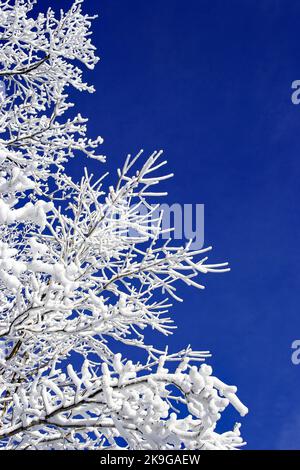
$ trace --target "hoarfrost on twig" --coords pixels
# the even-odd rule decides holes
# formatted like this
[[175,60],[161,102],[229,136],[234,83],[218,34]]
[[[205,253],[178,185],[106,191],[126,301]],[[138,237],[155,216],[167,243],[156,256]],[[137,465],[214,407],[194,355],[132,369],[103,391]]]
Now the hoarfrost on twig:
[[[56,17],[52,9],[35,17],[32,0],[0,1],[1,34],[0,75],[5,82],[7,94],[2,99],[0,110],[0,271],[0,449],[83,449],[120,448],[120,435],[127,449],[234,449],[244,445],[237,424],[231,432],[219,433],[216,426],[224,409],[231,404],[243,417],[248,411],[236,396],[236,388],[225,384],[212,375],[212,369],[203,363],[209,355],[208,351],[196,352],[189,347],[175,354],[159,350],[146,342],[143,332],[148,326],[165,335],[171,334],[174,328],[169,311],[174,300],[181,300],[176,291],[177,282],[203,289],[203,276],[210,272],[225,272],[227,263],[212,265],[207,263],[207,249],[192,251],[189,246],[177,247],[158,241],[162,230],[160,215],[154,222],[148,199],[164,195],[156,186],[173,175],[161,172],[166,162],[161,159],[162,152],[156,151],[145,159],[142,151],[134,157],[128,156],[115,184],[105,191],[103,176],[96,182],[86,170],[79,184],[65,174],[63,164],[78,151],[102,162],[105,158],[97,153],[103,138],[90,139],[86,137],[86,119],[79,114],[64,120],[64,115],[74,105],[68,101],[67,88],[71,86],[80,91],[94,92],[94,88],[83,81],[80,63],[92,70],[98,60],[90,37],[91,17],[82,12],[82,0],[76,0],[70,10]],[[113,352],[111,340],[141,349],[148,357],[145,362],[135,363]],[[139,213],[138,207],[143,204],[150,208],[147,215]]]

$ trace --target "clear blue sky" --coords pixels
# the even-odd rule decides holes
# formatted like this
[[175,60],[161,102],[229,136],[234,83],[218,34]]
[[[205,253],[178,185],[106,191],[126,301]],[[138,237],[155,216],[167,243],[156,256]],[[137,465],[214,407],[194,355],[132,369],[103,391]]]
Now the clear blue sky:
[[[300,337],[300,220],[299,216],[300,170],[300,107],[291,103],[291,81],[300,78],[300,2],[288,0],[165,0],[128,0],[98,1],[86,0],[85,10],[100,13],[100,18],[94,25],[94,39],[102,59],[95,72],[86,74],[98,89],[94,96],[79,96],[77,101],[80,112],[89,117],[91,135],[101,134],[105,139],[103,150],[108,156],[108,166],[88,164],[95,171],[118,166],[126,154],[143,148],[147,151],[162,147],[176,176],[169,184],[169,201],[205,204],[205,244],[214,244],[213,261],[229,260],[232,270],[230,274],[206,277],[207,289],[203,292],[190,289],[179,289],[186,301],[173,309],[178,331],[169,341],[174,350],[190,343],[196,348],[209,349],[213,352],[212,364],[218,377],[238,385],[240,396],[251,411],[243,421],[243,434],[250,449],[300,448],[300,368],[291,363],[291,342]],[[55,7],[70,5],[70,1],[42,0],[40,9],[51,3]],[[81,166],[73,161],[71,172],[79,176]],[[225,424],[238,417],[234,414],[227,414]],[[158,336],[158,345],[164,341]]]

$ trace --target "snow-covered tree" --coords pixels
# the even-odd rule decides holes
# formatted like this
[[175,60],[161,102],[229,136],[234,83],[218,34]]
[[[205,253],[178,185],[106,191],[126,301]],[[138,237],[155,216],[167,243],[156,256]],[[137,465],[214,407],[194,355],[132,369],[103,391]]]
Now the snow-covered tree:
[[[93,140],[86,137],[86,120],[80,114],[73,116],[67,92],[72,87],[80,91],[94,92],[94,88],[83,81],[80,63],[92,70],[98,60],[90,37],[91,17],[82,12],[82,0],[76,0],[67,13],[61,11],[58,18],[51,9],[34,17],[34,0],[0,0],[0,73],[6,92],[1,94],[0,115],[0,443],[0,449],[236,449],[243,444],[238,423],[231,432],[219,433],[216,427],[223,411],[230,403],[243,417],[248,411],[236,396],[236,387],[227,385],[212,375],[212,368],[204,363],[209,353],[194,351],[189,347],[177,353],[159,350],[147,343],[142,332],[148,327],[166,335],[172,332],[172,322],[168,315],[172,299],[177,300],[176,282],[202,288],[200,277],[206,273],[227,271],[226,264],[208,265],[204,249],[196,251],[161,242],[161,215],[153,222],[153,207],[148,200],[163,195],[154,187],[171,175],[159,174],[165,163],[157,151],[145,159],[141,151],[135,158],[129,155],[114,184],[106,189],[105,178],[96,179],[86,171],[78,183],[66,174],[64,163],[80,152],[103,163],[106,159],[97,153],[102,137]],[[134,363],[121,355],[119,350],[140,348],[141,362]],[[142,205],[149,209],[146,213],[139,210]]]

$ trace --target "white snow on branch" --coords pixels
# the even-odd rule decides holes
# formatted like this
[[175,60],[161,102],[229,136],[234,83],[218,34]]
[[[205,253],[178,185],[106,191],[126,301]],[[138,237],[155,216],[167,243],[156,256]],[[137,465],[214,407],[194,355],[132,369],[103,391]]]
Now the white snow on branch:
[[[213,375],[212,370],[205,362],[210,356],[208,351],[193,351],[189,346],[178,353],[163,352],[146,342],[145,330],[152,329],[167,336],[173,333],[172,302],[182,301],[176,289],[179,283],[203,290],[205,277],[210,273],[229,271],[226,263],[208,264],[208,248],[195,251],[189,246],[172,246],[171,241],[161,243],[160,236],[164,232],[161,213],[153,221],[154,211],[149,201],[164,196],[158,185],[173,175],[162,171],[166,164],[160,151],[154,151],[147,159],[142,152],[128,157],[117,173],[117,181],[105,187],[105,175],[97,179],[86,170],[80,181],[76,182],[65,173],[64,164],[69,158],[91,157],[103,163],[105,159],[97,150],[103,138],[87,138],[87,119],[78,114],[72,117],[67,91],[72,87],[79,91],[93,92],[94,88],[83,81],[82,65],[92,70],[98,61],[91,37],[92,17],[82,11],[82,0],[75,0],[69,11],[56,14],[51,8],[45,13],[35,13],[33,0],[0,1],[0,74],[7,91],[0,109],[0,449],[200,449],[239,449],[244,443],[237,424],[229,432],[219,432],[218,423],[226,407],[231,406],[243,417],[248,411],[238,397],[236,387],[227,385]],[[123,350],[134,346],[140,350],[141,361],[136,363],[116,352],[116,344]],[[139,210],[143,205],[149,209],[146,215]]]

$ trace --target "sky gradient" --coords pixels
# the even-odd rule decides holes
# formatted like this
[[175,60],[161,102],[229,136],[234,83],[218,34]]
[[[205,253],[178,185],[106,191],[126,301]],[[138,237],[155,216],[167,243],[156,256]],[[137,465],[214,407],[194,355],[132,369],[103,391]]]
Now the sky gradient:
[[[127,153],[134,153],[143,148],[149,153],[161,147],[175,176],[168,184],[168,202],[205,203],[205,244],[215,247],[209,258],[215,262],[229,260],[232,271],[228,274],[205,277],[206,291],[178,288],[186,302],[174,305],[173,312],[178,331],[168,342],[173,350],[192,344],[195,349],[209,349],[214,354],[211,362],[218,377],[238,386],[240,399],[251,409],[249,415],[242,419],[242,433],[250,449],[300,449],[300,368],[291,363],[291,343],[300,337],[300,272],[299,268],[300,254],[299,184],[300,170],[300,107],[291,103],[291,82],[300,78],[300,2],[285,0],[192,0],[185,2],[174,0],[127,0],[99,1],[85,0],[85,11],[101,15],[94,25],[94,38],[101,60],[95,71],[86,73],[87,79],[95,84],[97,91],[94,95],[74,95],[79,112],[90,119],[89,130],[91,136],[102,135],[105,140],[101,150],[108,156],[107,166],[80,158],[68,166],[68,171],[78,178],[85,164],[96,173],[113,169],[121,165]],[[43,0],[39,5],[42,10],[48,5],[65,8],[72,2]],[[226,413],[222,427],[228,428],[228,423],[240,419],[235,413]],[[156,334],[157,344],[162,346],[167,341]]]

